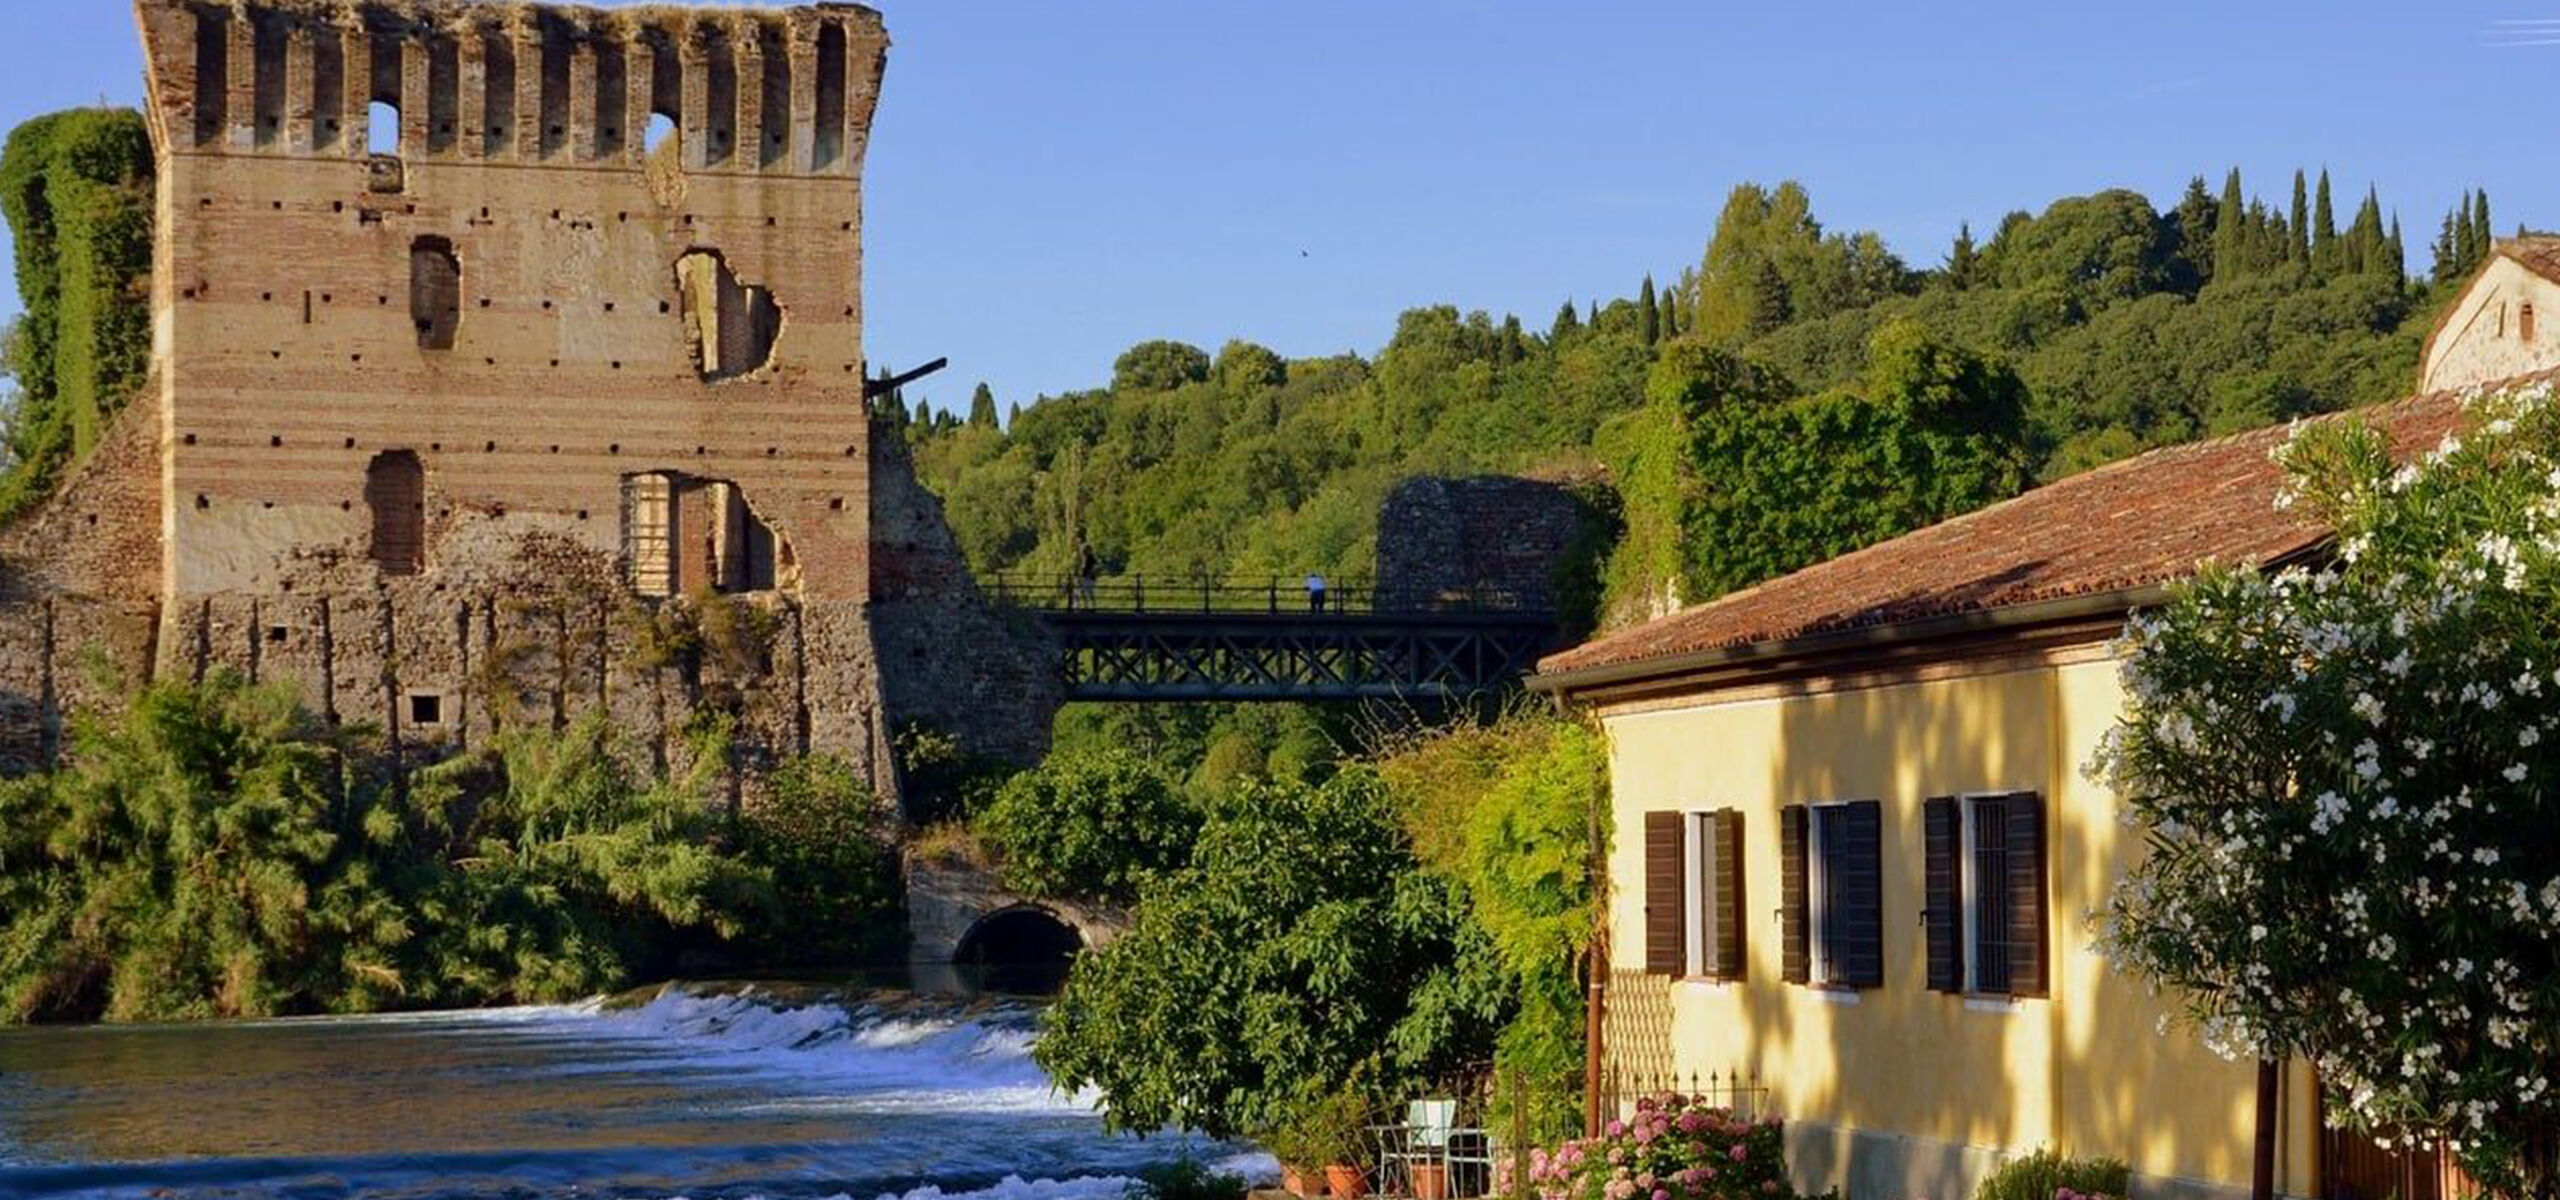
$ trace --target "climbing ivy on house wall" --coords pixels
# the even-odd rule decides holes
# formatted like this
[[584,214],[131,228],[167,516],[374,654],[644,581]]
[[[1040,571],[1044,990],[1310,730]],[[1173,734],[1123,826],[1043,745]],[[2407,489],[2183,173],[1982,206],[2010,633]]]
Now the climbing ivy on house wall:
[[0,477],[0,521],[16,515],[47,495],[69,467],[97,443],[111,417],[141,385],[150,361],[151,329],[148,289],[153,233],[151,147],[141,116],[132,110],[89,108],[36,117],[13,130],[0,154],[0,209],[15,236],[15,282],[26,310],[9,348],[9,367],[21,394],[6,434],[13,462]]

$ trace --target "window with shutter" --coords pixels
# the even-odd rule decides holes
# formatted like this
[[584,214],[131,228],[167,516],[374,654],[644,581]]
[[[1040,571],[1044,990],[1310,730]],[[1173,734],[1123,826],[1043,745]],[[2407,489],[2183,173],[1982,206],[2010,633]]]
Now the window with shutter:
[[1928,988],[1943,992],[1960,992],[1964,987],[1964,955],[1961,943],[1961,894],[1959,886],[1959,846],[1962,826],[1956,798],[1936,797],[1924,801],[1924,911]]
[[1929,970],[1932,989],[2007,996],[2046,996],[2049,967],[2047,943],[2047,864],[2041,797],[2031,792],[1927,801]]
[[1687,940],[1682,908],[1687,888],[1685,814],[1672,811],[1655,811],[1644,814],[1645,970],[1651,974],[1678,975],[1686,966]]
[[2016,793],[2005,798],[2007,946],[2008,992],[2020,996],[2040,997],[2050,995],[2050,969],[2047,898],[2049,884],[2044,809],[2040,795],[2031,793]]
[[1839,906],[1837,968],[1832,982],[1854,988],[1876,988],[1883,984],[1881,854],[1881,803],[1876,801],[1858,801],[1837,807],[1840,846],[1833,862],[1842,879],[1837,890]]
[[1714,918],[1713,951],[1709,959],[1710,973],[1723,980],[1741,980],[1744,975],[1742,816],[1738,810],[1724,809],[1710,815],[1714,833],[1712,863],[1714,879],[1710,903]]
[[1808,852],[1809,828],[1808,809],[1802,805],[1788,805],[1780,811],[1781,858],[1781,900],[1782,978],[1789,983],[1810,982],[1810,949],[1808,945]]

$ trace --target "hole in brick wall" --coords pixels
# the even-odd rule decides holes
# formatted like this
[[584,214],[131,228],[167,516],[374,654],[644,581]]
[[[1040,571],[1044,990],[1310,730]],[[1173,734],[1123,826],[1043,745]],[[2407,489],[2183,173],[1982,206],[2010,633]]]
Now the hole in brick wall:
[[420,349],[438,351],[451,349],[457,337],[460,313],[461,268],[450,242],[442,237],[424,236],[413,242],[411,253],[410,309]]
[[441,442],[432,442],[430,445],[431,452],[441,452],[442,448]]
[[575,514],[576,519],[580,521],[584,521],[588,520],[590,515],[588,510],[582,509],[578,509]]
[[323,292],[320,297],[321,301],[324,305],[334,302],[332,294]]
[[424,563],[424,468],[418,456],[407,450],[392,450],[376,455],[367,466],[364,496],[372,522],[369,555],[385,575],[402,576],[418,574]]
[[494,452],[496,449],[496,443],[492,440],[484,443],[484,452]]
[[271,210],[276,211],[281,211],[283,207],[281,200],[271,201]]
[[98,521],[98,516],[94,513],[90,513],[86,515],[86,523],[94,527]]
[[272,292],[261,292],[260,297],[262,303],[268,303],[273,301],[273,296]]
[[281,625],[272,625],[266,628],[266,640],[271,644],[280,644],[288,641],[289,631],[288,627]]
[[492,303],[491,298],[483,297],[478,299],[477,303],[478,307],[485,309],[490,307]]
[[614,370],[620,370],[623,364],[618,360],[614,360],[609,363],[610,368]]
[[271,435],[270,442],[271,448],[280,448],[283,444],[283,440],[280,435]]
[[608,449],[609,454],[619,455],[621,447],[617,442],[613,444],[609,444]]
[[623,563],[630,585],[642,595],[667,596],[707,589],[722,592],[761,591],[776,587],[776,564],[791,561],[789,549],[757,515],[734,483],[660,471],[624,476],[622,500]]
[[411,724],[421,726],[441,726],[444,722],[443,697],[438,693],[417,692],[407,695],[408,719]]
[[182,444],[191,446],[197,444],[197,435],[193,433],[182,434]]
[[770,361],[783,321],[783,311],[768,289],[739,282],[717,250],[693,250],[679,258],[676,271],[679,296],[684,301],[686,332],[698,372],[706,381],[719,382],[757,371]]
[[604,311],[608,313],[612,313],[616,311],[616,302],[606,301],[603,306]]
[[555,306],[551,300],[546,299],[542,301],[540,307],[547,312]]
[[396,156],[400,151],[401,113],[396,104],[376,99],[368,105],[367,152],[372,155]]
[[343,445],[345,449],[354,449],[356,445],[356,440],[350,436],[344,439]]
[[195,496],[194,504],[198,511],[209,510],[210,506],[210,502],[209,497],[205,494],[200,493]]
[[830,509],[833,511],[842,511],[844,507],[844,500],[840,497],[830,499]]

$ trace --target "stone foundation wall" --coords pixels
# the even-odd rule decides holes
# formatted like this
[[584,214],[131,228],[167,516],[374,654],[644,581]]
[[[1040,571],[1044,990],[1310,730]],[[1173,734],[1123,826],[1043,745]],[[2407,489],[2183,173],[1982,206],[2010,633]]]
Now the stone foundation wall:
[[1587,517],[1582,503],[1562,484],[1512,477],[1489,476],[1464,478],[1421,477],[1398,484],[1381,507],[1378,520],[1377,573],[1382,596],[1424,606],[1437,599],[1490,590],[1509,594],[1523,607],[1553,609],[1557,603],[1554,573],[1582,533]]
[[1023,765],[1037,762],[1047,752],[1054,715],[1064,698],[1060,654],[1037,623],[1013,618],[991,604],[972,578],[945,517],[942,502],[918,481],[902,434],[885,422],[875,423],[870,440],[873,544],[870,551],[872,612],[888,713],[896,724],[919,723],[953,734],[970,751]]

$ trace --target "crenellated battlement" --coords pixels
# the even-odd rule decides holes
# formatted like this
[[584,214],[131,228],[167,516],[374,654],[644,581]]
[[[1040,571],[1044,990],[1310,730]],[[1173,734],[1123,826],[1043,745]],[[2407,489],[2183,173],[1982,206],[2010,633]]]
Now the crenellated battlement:
[[418,0],[135,0],[147,54],[148,116],[164,153],[366,158],[373,104],[389,105],[398,115],[397,153],[403,160],[639,169],[646,162],[652,117],[669,119],[687,172],[852,177],[862,159],[888,44],[878,13],[862,5],[830,3],[783,9],[598,8]]

